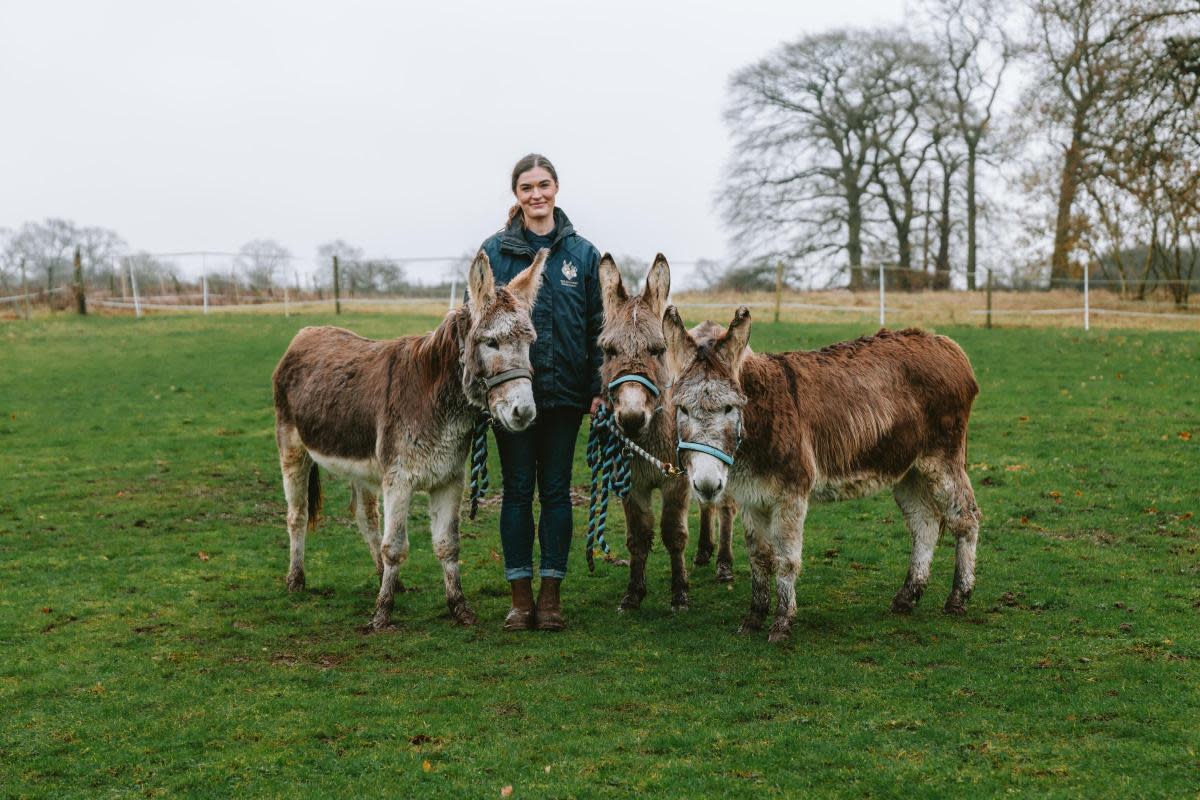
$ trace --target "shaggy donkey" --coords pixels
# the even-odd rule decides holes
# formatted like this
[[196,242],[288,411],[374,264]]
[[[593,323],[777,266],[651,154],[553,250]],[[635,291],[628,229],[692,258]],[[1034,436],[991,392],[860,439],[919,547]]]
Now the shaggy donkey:
[[887,331],[814,351],[747,355],[751,315],[746,307],[739,308],[724,338],[699,346],[683,326],[676,308],[670,307],[664,319],[664,334],[675,359],[685,364],[672,389],[679,434],[680,460],[687,470],[693,491],[703,500],[715,503],[726,490],[733,494],[743,515],[752,579],[752,602],[740,630],[759,630],[769,609],[769,577],[775,573],[777,608],[769,639],[776,642],[788,638],[795,611],[795,580],[802,567],[803,525],[810,497],[820,500],[854,498],[891,487],[908,525],[913,542],[907,579],[891,603],[894,612],[911,612],[927,583],[933,552],[943,527],[956,537],[956,569],[945,611],[961,614],[973,587],[980,515],[965,468],[967,424],[978,388],[965,353],[950,339],[917,330]]
[[[607,390],[607,402],[622,433],[662,461],[672,461],[675,448],[674,416],[665,394],[672,377],[663,336],[662,316],[670,290],[670,270],[665,256],[657,254],[640,295],[630,296],[624,286],[619,269],[610,255],[603,255],[599,268],[605,319],[599,342],[603,352],[601,376]],[[645,595],[645,566],[653,537],[654,517],[650,500],[655,488],[662,492],[661,536],[672,561],[672,607],[677,610],[688,607],[688,578],[683,554],[687,543],[688,483],[683,475],[667,476],[644,459],[633,457],[630,492],[624,503],[630,566],[629,584],[619,606],[622,611],[638,608]],[[721,577],[719,558],[719,580],[733,579],[727,539],[722,538],[726,578]],[[724,329],[714,323],[706,323],[694,332],[700,336],[724,334]],[[707,563],[707,557],[702,562],[703,549],[697,556],[697,563]],[[709,528],[708,557],[712,551],[711,532]],[[732,523],[732,509],[727,514]]]
[[[700,502],[700,522],[697,551],[693,562],[696,567],[708,564],[712,557],[714,550],[713,529],[715,519],[719,513],[719,543],[716,547],[716,581],[721,582],[731,582],[734,578],[732,566],[732,540],[733,520],[737,508],[731,494],[726,494],[716,503]],[[714,322],[707,320],[690,329],[689,333],[699,346],[717,340],[725,334],[725,328]]]
[[[304,531],[315,528],[321,502],[318,464],[351,480],[356,518],[382,578],[372,629],[389,625],[400,566],[408,555],[407,516],[414,491],[429,491],[433,550],[441,562],[447,602],[457,623],[472,624],[477,620],[463,596],[458,567],[458,525],[465,461],[476,414],[485,409],[506,429],[520,432],[532,423],[536,414],[532,390],[529,348],[535,337],[530,315],[548,252],[542,249],[529,267],[502,288],[496,288],[487,255],[480,252],[469,269],[469,302],[449,313],[433,333],[384,341],[369,340],[335,327],[304,328],[296,335],[274,372],[276,435],[287,502],[291,560],[287,586],[293,590],[304,588]],[[382,539],[378,527],[377,495],[382,492],[384,510]]]

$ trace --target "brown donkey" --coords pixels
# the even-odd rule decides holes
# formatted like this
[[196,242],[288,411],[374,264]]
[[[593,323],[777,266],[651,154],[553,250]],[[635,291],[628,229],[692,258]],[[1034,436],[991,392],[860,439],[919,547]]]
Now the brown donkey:
[[[369,340],[335,327],[303,328],[295,337],[274,372],[276,434],[287,504],[291,557],[287,586],[293,590],[304,588],[304,534],[315,527],[321,499],[318,465],[350,479],[357,521],[374,559],[382,581],[371,627],[378,629],[389,625],[400,566],[408,555],[407,516],[414,491],[429,491],[433,549],[441,563],[447,601],[455,620],[464,625],[476,620],[462,593],[458,564],[459,542],[458,525],[465,461],[476,414],[487,409],[499,425],[516,432],[527,428],[535,418],[529,350],[535,336],[530,317],[548,251],[542,250],[531,265],[501,289],[495,286],[487,256],[480,251],[469,271],[469,302],[450,312],[436,330],[423,336],[407,336],[388,341]],[[384,514],[382,538],[378,528],[377,496],[382,492]]]
[[950,339],[917,330],[887,331],[814,351],[747,355],[751,315],[746,307],[739,308],[724,338],[698,346],[672,306],[664,317],[664,333],[673,358],[684,365],[672,388],[679,435],[680,461],[687,471],[693,491],[703,500],[715,503],[726,490],[732,493],[743,516],[752,578],[752,604],[740,630],[759,630],[769,609],[769,579],[774,573],[777,605],[770,641],[787,639],[795,612],[795,580],[802,567],[803,526],[810,498],[826,500],[860,497],[890,486],[913,537],[908,577],[891,604],[895,612],[911,612],[927,583],[933,552],[943,527],[956,536],[956,569],[945,611],[962,614],[973,586],[980,515],[965,467],[968,418],[978,388],[965,353]]
[[[611,256],[605,253],[599,266],[605,324],[598,340],[604,356],[600,374],[614,420],[625,435],[662,461],[674,460],[675,434],[671,410],[664,406],[669,375],[662,321],[670,288],[670,272],[666,259],[659,253],[650,269],[641,295],[629,296],[623,284],[619,270]],[[626,522],[626,540],[630,558],[629,583],[618,608],[623,611],[638,608],[646,594],[645,567],[653,538],[654,516],[651,500],[654,489],[662,493],[661,536],[671,560],[671,606],[677,610],[688,607],[688,577],[684,557],[688,537],[687,518],[690,497],[686,475],[666,476],[644,459],[633,457],[630,492],[623,502]]]
[[[622,433],[662,461],[673,461],[675,448],[674,414],[667,401],[666,390],[672,378],[662,327],[662,317],[670,290],[670,270],[665,256],[657,254],[640,295],[630,296],[624,286],[619,269],[610,255],[604,254],[599,267],[605,318],[599,342],[603,352],[602,379],[606,387],[606,400]],[[656,488],[662,493],[661,537],[672,561],[672,607],[677,610],[687,608],[689,584],[684,555],[688,537],[687,518],[690,499],[687,479],[682,475],[668,476],[641,458],[633,457],[630,492],[624,503],[627,543],[630,556],[630,581],[619,606],[621,611],[638,608],[645,595],[645,565],[653,538],[654,516],[650,498]],[[731,557],[725,537],[719,562],[719,580],[732,580]],[[724,329],[711,322],[695,331],[701,336],[724,333]],[[721,578],[720,563],[724,563],[728,578]],[[710,528],[707,553],[711,557],[712,545]],[[727,515],[732,523],[732,508]],[[701,562],[702,549],[696,559]]]

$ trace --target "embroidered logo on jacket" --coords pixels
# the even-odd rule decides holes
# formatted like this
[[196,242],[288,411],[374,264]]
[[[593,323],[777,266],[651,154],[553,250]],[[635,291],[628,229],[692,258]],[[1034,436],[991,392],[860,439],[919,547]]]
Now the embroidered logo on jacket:
[[564,260],[561,267],[562,275],[566,281],[574,281],[577,276],[577,268],[570,261]]

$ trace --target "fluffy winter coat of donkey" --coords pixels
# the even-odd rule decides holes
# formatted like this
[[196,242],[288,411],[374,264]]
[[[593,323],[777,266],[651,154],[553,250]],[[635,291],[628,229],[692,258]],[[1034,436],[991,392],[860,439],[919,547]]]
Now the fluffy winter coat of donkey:
[[[470,438],[476,416],[484,410],[509,431],[525,430],[535,419],[529,350],[535,336],[530,316],[548,251],[542,250],[531,265],[503,287],[496,287],[486,254],[479,253],[469,270],[469,302],[448,314],[435,332],[385,341],[369,340],[337,327],[305,327],[295,337],[274,372],[276,436],[288,509],[287,525],[291,547],[288,588],[303,589],[305,532],[315,527],[322,502],[318,465],[350,479],[357,523],[374,559],[382,581],[371,627],[378,629],[389,625],[400,566],[408,555],[407,516],[414,491],[429,491],[433,549],[442,566],[447,602],[456,622],[472,625],[476,619],[463,596],[458,567],[459,542],[458,521]],[[383,529],[380,535],[377,497],[383,493]]]
[[[599,340],[603,355],[601,378],[607,389],[607,402],[622,433],[665,463],[675,460],[675,420],[667,388],[673,377],[666,363],[666,342],[663,336],[662,318],[670,288],[670,271],[666,259],[659,253],[649,271],[641,295],[632,296],[626,291],[618,268],[611,256],[605,253],[599,267],[605,321]],[[684,475],[666,476],[649,462],[635,456],[632,463],[630,492],[624,503],[630,566],[629,584],[620,604],[621,611],[638,608],[646,593],[644,569],[653,538],[654,516],[650,498],[655,488],[662,492],[661,536],[672,563],[672,608],[687,608],[689,583],[684,556],[688,538],[687,521],[690,492]],[[732,580],[729,539],[733,510],[728,502],[721,512],[725,523],[718,561],[718,580]],[[707,322],[691,332],[702,340],[724,334],[724,328]],[[715,508],[701,509],[709,521],[708,556],[712,556],[711,521]],[[696,563],[706,563],[703,541]]]
[[973,588],[980,514],[965,467],[968,419],[978,388],[965,353],[950,339],[918,330],[887,331],[809,352],[747,354],[751,313],[742,306],[723,337],[702,346],[690,336],[673,306],[664,317],[664,334],[673,358],[683,365],[672,389],[681,449],[680,456],[696,496],[710,502],[731,491],[743,516],[752,578],[752,601],[741,630],[759,630],[770,607],[770,579],[774,574],[777,608],[769,639],[779,641],[788,638],[795,613],[795,581],[802,568],[803,525],[810,501],[860,497],[890,486],[913,538],[907,579],[891,603],[895,612],[910,612],[925,589],[936,544],[943,528],[956,536],[956,568],[945,611],[961,614]]

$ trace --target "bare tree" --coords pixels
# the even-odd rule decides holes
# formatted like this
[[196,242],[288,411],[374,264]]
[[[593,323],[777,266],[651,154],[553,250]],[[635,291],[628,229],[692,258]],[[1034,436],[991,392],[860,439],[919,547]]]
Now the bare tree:
[[339,258],[341,278],[350,295],[366,295],[396,293],[405,290],[405,271],[399,262],[387,259],[369,258],[354,260],[343,260]]
[[1051,262],[1051,280],[1071,276],[1070,256],[1078,245],[1079,226],[1074,215],[1077,196],[1091,169],[1088,160],[1095,157],[1101,145],[1096,133],[1098,119],[1104,115],[1106,107],[1119,101],[1122,91],[1133,85],[1128,79],[1129,69],[1138,66],[1130,46],[1153,36],[1174,20],[1200,17],[1194,0],[1030,0],[1033,25],[1032,46],[1039,77],[1030,90],[1037,94],[1035,104],[1043,120],[1059,133],[1055,141],[1061,152],[1061,170],[1056,202],[1054,244]]
[[[950,251],[953,220],[955,177],[968,159],[958,138],[952,134],[952,127],[943,119],[935,123],[930,133],[932,145],[932,159],[937,168],[938,183],[938,199],[936,229],[937,248],[933,263],[932,287],[936,289],[946,289],[950,287]],[[968,289],[974,284],[974,275],[968,270]],[[932,213],[927,200],[927,215]],[[927,230],[929,222],[927,218],[926,224]]]
[[110,290],[114,295],[117,291],[118,279],[116,266],[118,256],[128,250],[128,245],[114,230],[98,227],[85,227],[78,230],[78,244],[86,280],[94,284],[104,281],[108,283]]
[[15,233],[10,229],[0,226],[0,288],[7,294],[15,291],[20,282],[20,256],[13,244]]
[[291,253],[282,245],[272,239],[258,239],[246,243],[240,248],[238,256],[238,266],[252,288],[258,290],[271,290],[277,283],[276,275],[283,275],[291,259]]
[[964,147],[966,226],[966,276],[968,290],[975,290],[977,269],[978,167],[993,129],[993,116],[1001,84],[1015,53],[1015,48],[1006,31],[1003,4],[988,3],[983,0],[930,0],[927,7],[937,33],[937,47],[943,55],[949,84],[949,100],[953,123]]
[[909,288],[912,284],[912,241],[913,225],[920,212],[916,198],[918,182],[937,140],[934,134],[940,109],[945,105],[938,96],[939,82],[938,66],[932,52],[922,43],[899,32],[876,41],[872,68],[878,71],[877,81],[886,90],[874,123],[874,185],[895,233],[897,276],[900,288]]
[[78,227],[71,221],[58,218],[49,218],[41,222],[26,222],[15,234],[10,244],[16,259],[23,259],[31,276],[37,277],[47,291],[67,282],[70,276],[72,251],[79,238]]
[[734,155],[729,164],[719,205],[734,234],[736,249],[770,260],[781,257],[793,263],[816,255],[846,254],[852,288],[863,286],[863,243],[870,184],[875,176],[876,125],[889,89],[883,73],[873,67],[876,54],[892,34],[841,30],[805,36],[783,46],[733,76],[729,85],[730,103],[725,115],[734,137]]
[[622,278],[623,284],[630,293],[640,291],[641,283],[649,271],[651,263],[648,259],[643,259],[627,254],[615,256],[617,266]]

